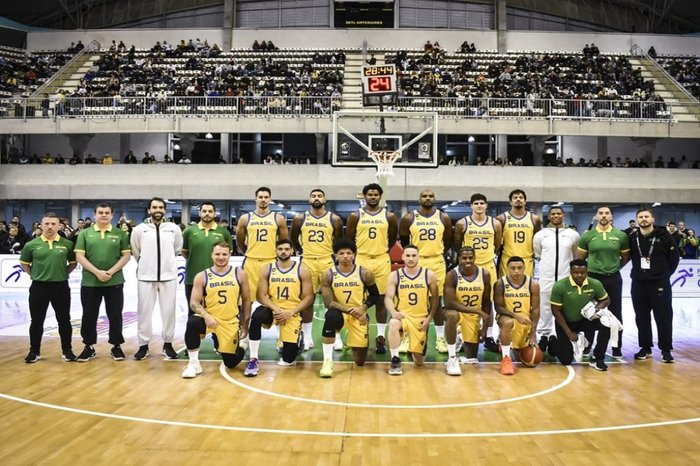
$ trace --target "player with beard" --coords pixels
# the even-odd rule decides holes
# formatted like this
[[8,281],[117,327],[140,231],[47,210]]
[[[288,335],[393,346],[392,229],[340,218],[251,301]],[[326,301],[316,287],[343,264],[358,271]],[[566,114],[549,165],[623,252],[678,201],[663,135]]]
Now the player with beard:
[[502,250],[500,259],[499,276],[504,278],[508,273],[507,263],[511,257],[517,256],[523,259],[525,265],[524,274],[532,278],[534,271],[534,259],[533,240],[534,236],[541,228],[541,219],[537,216],[526,210],[527,197],[524,191],[517,189],[509,192],[509,198],[511,209],[497,217],[502,227]]

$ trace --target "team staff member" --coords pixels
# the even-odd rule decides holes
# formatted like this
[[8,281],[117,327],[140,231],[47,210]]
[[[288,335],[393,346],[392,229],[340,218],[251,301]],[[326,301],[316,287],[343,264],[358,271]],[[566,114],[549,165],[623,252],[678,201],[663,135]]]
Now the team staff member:
[[20,265],[23,271],[31,277],[32,283],[29,289],[29,306],[31,321],[29,330],[30,342],[30,350],[25,359],[25,363],[34,363],[41,359],[41,345],[44,323],[49,304],[54,308],[61,342],[63,360],[69,362],[77,359],[73,352],[71,343],[72,329],[70,317],[70,306],[71,294],[67,278],[77,265],[72,242],[58,235],[59,217],[54,213],[45,213],[41,221],[42,235],[26,243],[20,256]]
[[228,230],[222,227],[215,222],[216,212],[216,207],[211,201],[201,202],[199,211],[200,221],[195,225],[191,225],[183,231],[183,243],[181,254],[186,260],[185,283],[186,302],[190,303],[194,278],[196,274],[213,265],[211,255],[214,245],[220,242],[226,242],[232,245],[232,237]]
[[517,255],[509,259],[507,264],[508,274],[497,281],[494,293],[494,304],[497,315],[497,321],[500,328],[500,337],[502,356],[500,371],[502,375],[514,375],[514,370],[511,357],[511,345],[516,352],[529,345],[536,346],[536,331],[539,315],[540,288],[538,283],[525,274],[525,261]]
[[658,336],[658,346],[662,353],[662,360],[666,363],[673,363],[672,327],[673,315],[670,277],[675,271],[680,261],[678,249],[674,240],[666,228],[655,226],[653,212],[647,208],[637,210],[636,217],[639,229],[630,235],[632,268],[631,275],[632,280],[631,294],[638,334],[640,350],[634,358],[641,360],[651,357],[653,344],[652,339],[651,314],[653,310]]
[[607,366],[604,361],[607,347],[610,337],[610,328],[602,325],[599,319],[589,320],[583,317],[581,310],[592,301],[596,302],[596,309],[606,308],[610,301],[608,295],[601,282],[588,276],[588,269],[587,262],[581,258],[570,261],[570,276],[557,281],[552,287],[551,296],[551,312],[554,316],[556,332],[558,337],[552,344],[550,350],[559,360],[564,365],[570,365],[574,359],[574,352],[573,345],[580,337],[578,332],[591,333],[598,331],[596,345],[593,351],[594,358],[589,360],[589,365],[599,371],[607,371]]
[[81,326],[81,335],[85,346],[77,360],[84,363],[97,356],[94,346],[97,342],[97,321],[101,304],[104,299],[106,312],[109,323],[109,342],[112,346],[111,355],[117,362],[125,359],[120,345],[124,343],[122,315],[124,300],[123,288],[124,278],[122,269],[129,261],[131,256],[128,235],[122,230],[112,226],[113,210],[107,203],[101,203],[94,208],[95,222],[93,227],[87,228],[79,234],[75,244],[76,259],[83,269],[81,287],[81,300],[83,311]]
[[291,241],[287,239],[277,240],[276,251],[276,261],[262,270],[258,285],[257,298],[261,305],[253,312],[249,329],[250,349],[250,360],[244,372],[244,376],[251,377],[258,375],[259,370],[258,355],[262,327],[269,328],[274,324],[279,327],[279,338],[282,343],[282,357],[277,364],[281,366],[290,366],[295,364],[295,360],[303,345],[303,333],[301,329],[301,312],[313,302],[314,296],[311,286],[311,276],[306,266],[291,259],[294,251]]
[[289,238],[285,219],[283,215],[274,213],[270,210],[271,198],[271,190],[266,187],[260,187],[255,192],[256,209],[242,216],[237,223],[236,236],[236,242],[238,249],[245,257],[243,264],[243,268],[248,275],[251,298],[256,300],[258,283],[262,270],[275,261],[276,253],[276,241]]
[[176,296],[178,271],[176,259],[182,249],[183,239],[179,226],[171,222],[165,221],[165,202],[162,198],[154,197],[149,202],[148,208],[149,220],[138,225],[131,233],[130,242],[132,254],[137,261],[138,297],[138,322],[137,331],[139,348],[133,359],[142,360],[149,356],[148,346],[152,336],[152,312],[157,298],[159,302],[162,324],[163,352],[169,359],[177,359],[177,354],[172,345],[174,338],[176,314]]
[[466,346],[465,352],[468,364],[477,364],[478,343],[484,340],[492,321],[491,282],[489,270],[475,266],[476,256],[473,248],[464,246],[458,252],[459,265],[448,273],[445,285],[445,305],[446,335],[448,346],[448,360],[445,364],[447,374],[457,376],[462,374],[456,352],[457,326],[461,326],[462,336]]
[[[419,265],[434,272],[437,278],[438,294],[442,297],[446,273],[446,267],[444,255],[444,251],[450,249],[452,242],[452,222],[448,215],[435,207],[436,202],[435,193],[431,190],[423,190],[419,196],[420,208],[403,216],[400,224],[399,233],[401,242],[404,247],[410,244],[417,246],[420,252]],[[444,317],[439,301],[438,308],[435,313],[434,320],[436,335],[436,349],[441,353],[447,353],[447,344],[445,337]]]
[[399,358],[399,346],[402,332],[409,335],[409,350],[416,366],[422,366],[427,342],[427,330],[437,308],[439,300],[436,275],[430,270],[419,266],[419,252],[416,246],[408,245],[404,248],[402,257],[405,266],[390,275],[385,297],[385,305],[391,316],[389,334],[389,343],[391,355],[391,361],[388,373],[392,375],[402,375],[401,362]]
[[379,184],[374,183],[364,186],[362,191],[365,203],[364,207],[350,214],[347,221],[347,238],[355,242],[357,246],[357,252],[356,263],[373,273],[381,296],[376,305],[377,334],[375,351],[379,354],[386,353],[386,342],[385,338],[387,311],[383,297],[386,290],[391,269],[391,260],[388,252],[396,241],[398,226],[397,217],[385,207],[381,206],[383,190]]
[[509,192],[510,210],[498,216],[497,220],[501,223],[503,239],[500,261],[499,276],[503,277],[508,274],[508,262],[511,257],[517,256],[523,259],[525,266],[524,274],[532,278],[534,271],[534,258],[533,241],[534,235],[541,229],[541,221],[539,217],[526,210],[526,193],[519,189]]
[[379,299],[379,292],[375,283],[372,273],[355,264],[356,246],[351,240],[340,240],[334,243],[334,253],[338,262],[337,266],[332,267],[324,273],[322,280],[322,293],[326,310],[323,331],[323,364],[319,374],[323,378],[330,378],[333,373],[333,361],[332,357],[333,345],[337,332],[344,328],[348,331],[348,345],[351,347],[355,364],[361,366],[365,364],[369,342],[369,319],[367,311]]
[[[324,191],[318,188],[311,191],[309,200],[310,210],[295,217],[292,222],[291,233],[291,239],[297,251],[302,252],[301,261],[311,272],[312,288],[315,294],[321,291],[322,275],[335,265],[333,259],[333,244],[341,238],[343,233],[343,221],[338,215],[325,210],[326,200]],[[313,312],[313,303],[302,312],[302,329],[305,335],[304,344],[304,350],[310,350],[313,346],[312,332]]]
[[[595,218],[598,224],[584,233],[580,238],[577,253],[577,258],[584,259],[588,258],[588,276],[601,281],[610,298],[609,309],[622,324],[622,278],[619,270],[629,261],[630,255],[629,237],[621,230],[612,225],[613,217],[611,209],[607,206],[602,206],[597,209]],[[612,358],[621,360],[622,330],[619,334],[619,343],[617,348],[612,348]],[[585,335],[589,341],[593,341],[593,336],[590,332]]]
[[230,243],[222,242],[215,245],[212,252],[213,266],[197,274],[194,280],[190,307],[194,314],[188,320],[185,335],[185,340],[190,361],[182,373],[182,377],[187,379],[196,377],[202,370],[199,360],[199,348],[203,337],[210,332],[217,333],[218,350],[226,367],[230,369],[238,365],[244,357],[245,351],[239,342],[246,337],[251,308],[251,301],[246,273],[240,268],[231,266],[229,262],[231,255]]

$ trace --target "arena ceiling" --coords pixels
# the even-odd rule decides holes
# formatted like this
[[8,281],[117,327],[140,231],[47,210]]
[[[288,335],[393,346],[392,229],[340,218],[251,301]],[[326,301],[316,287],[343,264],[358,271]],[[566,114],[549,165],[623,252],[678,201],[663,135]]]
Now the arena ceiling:
[[[224,4],[224,0],[34,0],[30,1],[4,1],[0,15],[29,26],[47,28],[72,29],[94,29],[114,27],[136,20],[194,8]],[[560,15],[584,21],[600,23],[601,10],[605,12],[604,17],[617,16],[618,21],[609,22],[611,29],[620,29],[620,24],[634,25],[625,32],[680,33],[700,32],[700,0],[506,0],[507,5],[539,12]],[[619,21],[619,16],[627,16],[631,21]],[[475,2],[486,3],[496,0],[471,0]],[[229,4],[235,4],[237,0],[229,0]]]

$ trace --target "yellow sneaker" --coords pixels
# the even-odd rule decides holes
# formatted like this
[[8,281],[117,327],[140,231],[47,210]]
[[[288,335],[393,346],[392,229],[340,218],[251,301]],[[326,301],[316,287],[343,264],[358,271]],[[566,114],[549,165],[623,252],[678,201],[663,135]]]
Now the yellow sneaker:
[[436,350],[440,353],[447,353],[448,351],[446,340],[444,337],[438,337],[436,340]]
[[333,371],[333,360],[329,359],[324,361],[321,369],[318,375],[322,378],[328,378],[332,377]]
[[399,348],[399,353],[408,353],[409,349],[409,339],[407,335],[404,335],[400,343]]

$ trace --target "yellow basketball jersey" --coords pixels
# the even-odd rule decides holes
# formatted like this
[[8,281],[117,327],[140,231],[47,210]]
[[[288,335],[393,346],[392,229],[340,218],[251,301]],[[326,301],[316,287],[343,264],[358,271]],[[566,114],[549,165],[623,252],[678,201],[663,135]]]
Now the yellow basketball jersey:
[[301,228],[300,240],[303,250],[303,255],[307,257],[330,257],[333,253],[333,233],[332,214],[329,212],[318,218],[314,216],[309,212],[305,212],[303,222]]
[[276,222],[276,213],[270,212],[264,216],[260,216],[253,212],[248,213],[248,221],[246,229],[246,243],[247,247],[245,255],[246,257],[258,259],[274,259],[276,256],[276,246],[278,226]]
[[476,307],[480,309],[482,308],[483,293],[485,288],[484,275],[484,269],[478,267],[473,277],[467,277],[461,274],[458,267],[452,270],[455,275],[456,281],[455,296],[458,301],[462,304],[469,307]]
[[388,252],[388,232],[389,228],[388,215],[388,209],[382,208],[379,212],[372,214],[367,212],[363,209],[358,210],[359,217],[356,229],[356,237],[357,253],[361,255],[372,256],[378,256]]
[[396,310],[413,317],[425,317],[429,312],[429,298],[428,269],[421,267],[413,278],[409,276],[405,273],[405,267],[396,271],[398,282],[396,294],[397,301]]
[[494,261],[496,255],[495,234],[494,218],[487,216],[484,222],[481,224],[476,223],[470,216],[465,216],[465,231],[462,246],[468,246],[474,249],[476,258],[475,263],[480,266],[482,266]]
[[238,321],[240,293],[240,284],[236,272],[237,268],[231,266],[225,274],[219,275],[211,268],[205,269],[204,306],[207,312],[221,321],[231,322]]
[[269,278],[268,297],[281,308],[285,310],[289,310],[298,306],[301,301],[301,292],[302,294],[300,264],[297,262],[293,262],[290,268],[286,270],[280,269],[276,260],[275,262],[269,265]]
[[444,251],[443,235],[445,227],[441,219],[441,211],[437,208],[434,213],[428,217],[423,216],[416,209],[413,213],[413,219],[409,229],[410,235],[410,242],[418,248],[421,257],[429,257],[442,255]]
[[507,258],[518,256],[525,259],[532,258],[534,254],[533,247],[533,242],[535,226],[532,212],[527,212],[523,217],[518,218],[511,215],[510,212],[505,212],[505,218],[506,222],[503,226],[503,255]]
[[507,276],[500,279],[504,287],[504,300],[506,309],[514,313],[524,313],[529,317],[530,315],[532,286],[530,277],[526,276],[522,285],[518,287],[514,287]]
[[363,304],[365,297],[365,288],[362,279],[362,268],[359,266],[355,266],[349,274],[345,275],[335,267],[331,270],[331,286],[335,300],[345,306],[350,307],[358,307]]

